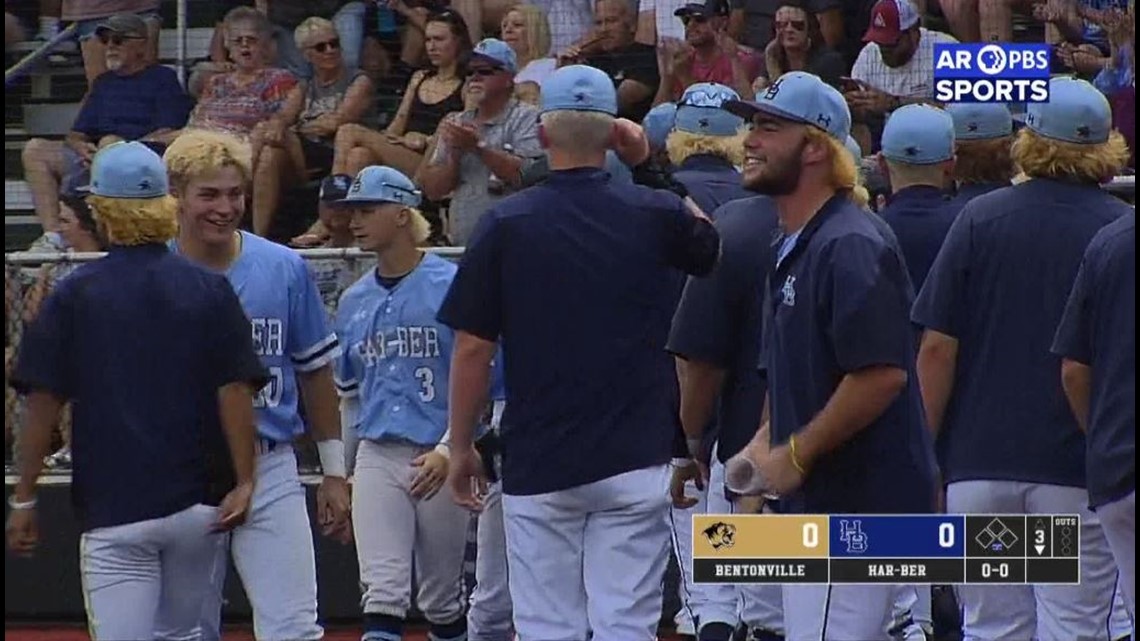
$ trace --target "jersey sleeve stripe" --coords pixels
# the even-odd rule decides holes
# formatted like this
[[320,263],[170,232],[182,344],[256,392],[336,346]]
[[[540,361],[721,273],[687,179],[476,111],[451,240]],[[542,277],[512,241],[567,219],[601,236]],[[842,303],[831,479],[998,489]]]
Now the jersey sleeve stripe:
[[340,345],[336,334],[331,334],[311,348],[303,352],[292,355],[294,365],[298,371],[305,372],[312,371],[328,364],[340,354]]

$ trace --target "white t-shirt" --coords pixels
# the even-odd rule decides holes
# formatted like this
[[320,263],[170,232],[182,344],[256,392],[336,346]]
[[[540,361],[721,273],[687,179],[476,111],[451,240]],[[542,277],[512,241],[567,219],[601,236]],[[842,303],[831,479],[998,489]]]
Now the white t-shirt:
[[546,13],[551,35],[551,55],[557,55],[585,36],[593,26],[593,0],[529,0],[529,4],[540,7]]
[[914,55],[905,65],[897,68],[891,68],[884,64],[878,45],[871,43],[866,44],[859,54],[852,68],[851,77],[864,82],[888,94],[905,98],[933,98],[934,44],[939,43],[957,43],[956,39],[945,33],[920,28],[920,41]]
[[541,87],[545,79],[553,73],[557,67],[557,62],[555,58],[540,58],[530,62],[517,73],[515,77],[515,83],[520,84],[526,82],[531,82],[535,83]]
[[639,13],[655,11],[655,22],[657,39],[659,43],[666,38],[684,40],[685,36],[684,27],[680,19],[673,14],[677,10],[693,0],[640,0],[638,9]]

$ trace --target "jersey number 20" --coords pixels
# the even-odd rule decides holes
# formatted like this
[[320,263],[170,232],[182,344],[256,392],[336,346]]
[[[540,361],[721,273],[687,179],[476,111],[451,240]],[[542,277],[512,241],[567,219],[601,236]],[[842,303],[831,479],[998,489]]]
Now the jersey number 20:
[[279,367],[269,367],[269,381],[255,396],[253,405],[255,408],[262,409],[276,407],[280,404],[283,395],[284,381],[283,369]]
[[433,401],[436,395],[436,391],[434,385],[434,372],[428,367],[419,367],[414,372],[414,376],[420,382],[419,398],[425,403]]

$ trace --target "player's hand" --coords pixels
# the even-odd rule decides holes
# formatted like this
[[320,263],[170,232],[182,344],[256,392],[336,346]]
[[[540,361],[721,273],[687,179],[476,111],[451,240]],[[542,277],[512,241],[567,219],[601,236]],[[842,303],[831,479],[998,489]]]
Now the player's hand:
[[687,465],[673,465],[670,483],[670,493],[674,506],[679,509],[688,509],[696,505],[699,501],[699,497],[690,497],[684,493],[688,482],[692,481],[698,491],[704,491],[707,485],[707,469],[699,462],[695,460],[690,460]]
[[244,523],[248,515],[254,488],[252,481],[238,485],[225,496],[218,509],[218,519],[214,526],[214,531],[228,531]]
[[419,469],[412,481],[409,491],[413,498],[424,500],[428,500],[432,498],[448,478],[449,463],[448,458],[436,451],[432,450],[414,459],[410,465]]
[[318,517],[323,535],[344,542],[346,536],[351,536],[351,499],[348,484],[344,478],[324,476],[318,488],[316,500]]
[[648,139],[643,127],[637,123],[625,118],[619,118],[614,121],[615,127],[615,134],[612,146],[614,152],[623,163],[630,167],[634,167],[644,162],[650,154]]
[[452,448],[448,481],[455,503],[474,511],[481,511],[483,506],[483,499],[487,492],[487,481],[483,461],[473,445],[465,449]]
[[755,461],[761,486],[766,492],[779,496],[788,494],[799,488],[803,484],[804,476],[797,468],[793,461],[791,448],[785,444],[771,448],[766,456]]
[[26,557],[32,555],[37,547],[39,538],[37,513],[34,507],[29,509],[14,509],[10,511],[6,527],[6,532],[8,548],[16,555]]

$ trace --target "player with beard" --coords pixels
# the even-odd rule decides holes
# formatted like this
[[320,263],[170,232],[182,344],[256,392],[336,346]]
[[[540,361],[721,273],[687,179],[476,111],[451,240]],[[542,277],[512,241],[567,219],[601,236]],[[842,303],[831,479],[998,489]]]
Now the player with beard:
[[[753,101],[729,102],[725,108],[753,123],[746,141],[743,183],[750,190],[773,197],[782,229],[773,270],[768,277],[763,312],[765,332],[759,362],[768,382],[768,416],[749,445],[726,465],[726,485],[735,492],[779,496],[779,511],[795,514],[879,514],[932,512],[934,494],[932,449],[923,422],[921,399],[914,374],[915,346],[908,316],[911,300],[905,268],[856,200],[857,170],[845,145],[852,119],[842,95],[814,75],[796,71],[781,77]],[[784,585],[784,630],[788,641],[846,639],[887,640],[897,590],[894,586]]]

